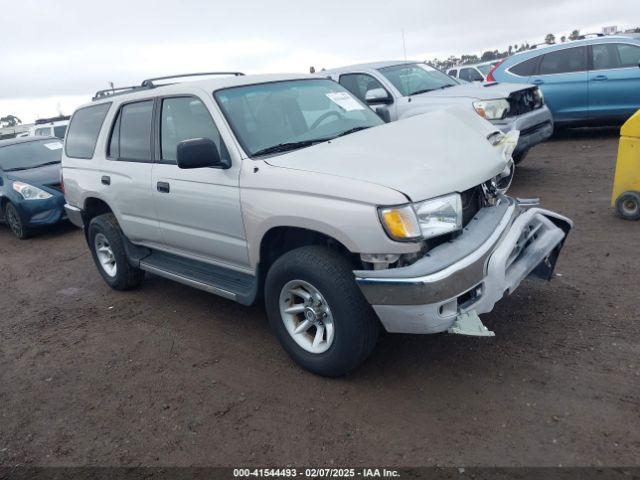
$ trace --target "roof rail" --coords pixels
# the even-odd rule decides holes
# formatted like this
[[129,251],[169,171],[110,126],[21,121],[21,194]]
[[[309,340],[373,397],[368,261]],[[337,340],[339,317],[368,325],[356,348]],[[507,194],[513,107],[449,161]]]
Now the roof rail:
[[97,91],[91,100],[93,101],[104,98],[123,94],[128,93],[145,88],[149,88],[150,87],[134,86],[123,87],[111,88]]
[[179,78],[199,76],[224,75],[242,76],[245,74],[241,72],[231,71],[225,72],[212,72],[194,73],[175,75],[166,76],[147,79],[142,82],[141,86],[145,88],[153,88],[158,86],[154,84],[155,81],[172,79]]
[[151,89],[162,85],[156,85],[154,82],[161,80],[165,80],[179,78],[200,76],[223,75],[243,76],[245,73],[229,71],[231,72],[214,72],[192,73],[186,74],[165,76],[147,79],[142,82],[141,85],[133,86],[121,87],[99,90],[92,99],[92,101],[123,94],[129,93],[140,90]]

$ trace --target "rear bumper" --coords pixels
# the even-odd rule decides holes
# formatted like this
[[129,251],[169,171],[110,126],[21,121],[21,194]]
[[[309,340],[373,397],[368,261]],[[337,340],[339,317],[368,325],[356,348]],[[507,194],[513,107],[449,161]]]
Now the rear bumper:
[[67,216],[70,222],[76,226],[80,228],[84,228],[84,224],[82,212],[83,211],[79,208],[65,203],[64,207]]
[[408,267],[374,271],[355,271],[356,282],[388,331],[406,333],[433,333],[446,331],[452,326],[458,314],[473,310],[477,313],[488,313],[504,295],[512,293],[523,279],[531,275],[550,280],[559,253],[572,224],[570,220],[552,212],[537,208],[525,210],[511,199],[504,199],[501,208],[491,207],[482,209],[477,222],[468,226],[460,237],[433,249],[427,256]]
[[545,141],[552,136],[554,129],[552,114],[546,105],[538,109],[516,117],[511,117],[501,121],[491,122],[497,127],[505,133],[512,130],[520,130],[520,135],[518,144],[514,152],[514,155],[524,152],[536,145]]

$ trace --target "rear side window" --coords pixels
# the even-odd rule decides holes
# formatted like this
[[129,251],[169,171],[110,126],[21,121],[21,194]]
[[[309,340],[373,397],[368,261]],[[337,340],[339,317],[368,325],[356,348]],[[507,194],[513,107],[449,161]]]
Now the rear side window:
[[453,77],[457,77],[457,70],[454,69],[449,71],[449,75]]
[[109,145],[108,156],[115,159],[127,161],[142,161],[146,162],[151,161],[152,157],[151,152],[151,135],[153,104],[153,100],[148,100],[126,104],[122,106],[112,129]]
[[70,123],[65,145],[65,151],[67,156],[73,158],[91,159],[93,157],[99,133],[106,114],[110,107],[111,103],[105,103],[83,108],[76,111]]
[[569,73],[574,72],[587,71],[586,47],[577,47],[575,48],[569,48],[545,54],[540,62],[539,75]]
[[162,99],[161,122],[161,159],[166,163],[177,163],[177,147],[180,142],[188,139],[201,138],[211,139],[216,145],[222,159],[229,160],[229,154],[213,121],[205,105],[199,99],[192,97],[176,97]]
[[510,68],[510,71],[515,74],[521,76],[526,77],[537,74],[537,68],[540,57],[535,57],[530,59],[516,65]]

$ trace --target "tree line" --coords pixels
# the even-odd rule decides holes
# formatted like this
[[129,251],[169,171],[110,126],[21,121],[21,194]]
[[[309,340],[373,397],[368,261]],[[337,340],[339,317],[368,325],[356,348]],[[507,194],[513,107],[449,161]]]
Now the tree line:
[[[465,54],[458,57],[452,55],[445,59],[441,59],[435,58],[427,62],[436,68],[444,71],[455,66],[469,64],[473,64],[502,59],[511,56],[512,54],[536,48],[538,45],[531,45],[527,42],[519,44],[509,45],[504,51],[494,50],[492,51],[488,50],[484,52],[479,56],[475,54]],[[568,41],[578,40],[583,37],[578,29],[571,32],[568,36],[562,35],[559,39],[562,44]],[[539,45],[551,45],[557,43],[556,35],[550,33],[545,36],[545,42]],[[631,31],[640,34],[640,26]]]

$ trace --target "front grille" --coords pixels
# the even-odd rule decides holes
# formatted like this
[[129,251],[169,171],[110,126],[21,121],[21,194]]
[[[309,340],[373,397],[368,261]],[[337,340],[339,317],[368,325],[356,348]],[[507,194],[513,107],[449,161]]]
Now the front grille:
[[537,87],[521,90],[513,93],[508,97],[509,107],[508,117],[518,116],[540,108],[543,106],[542,98],[537,91]]
[[465,227],[482,207],[483,203],[483,194],[482,187],[478,185],[461,193],[463,217],[463,227]]

